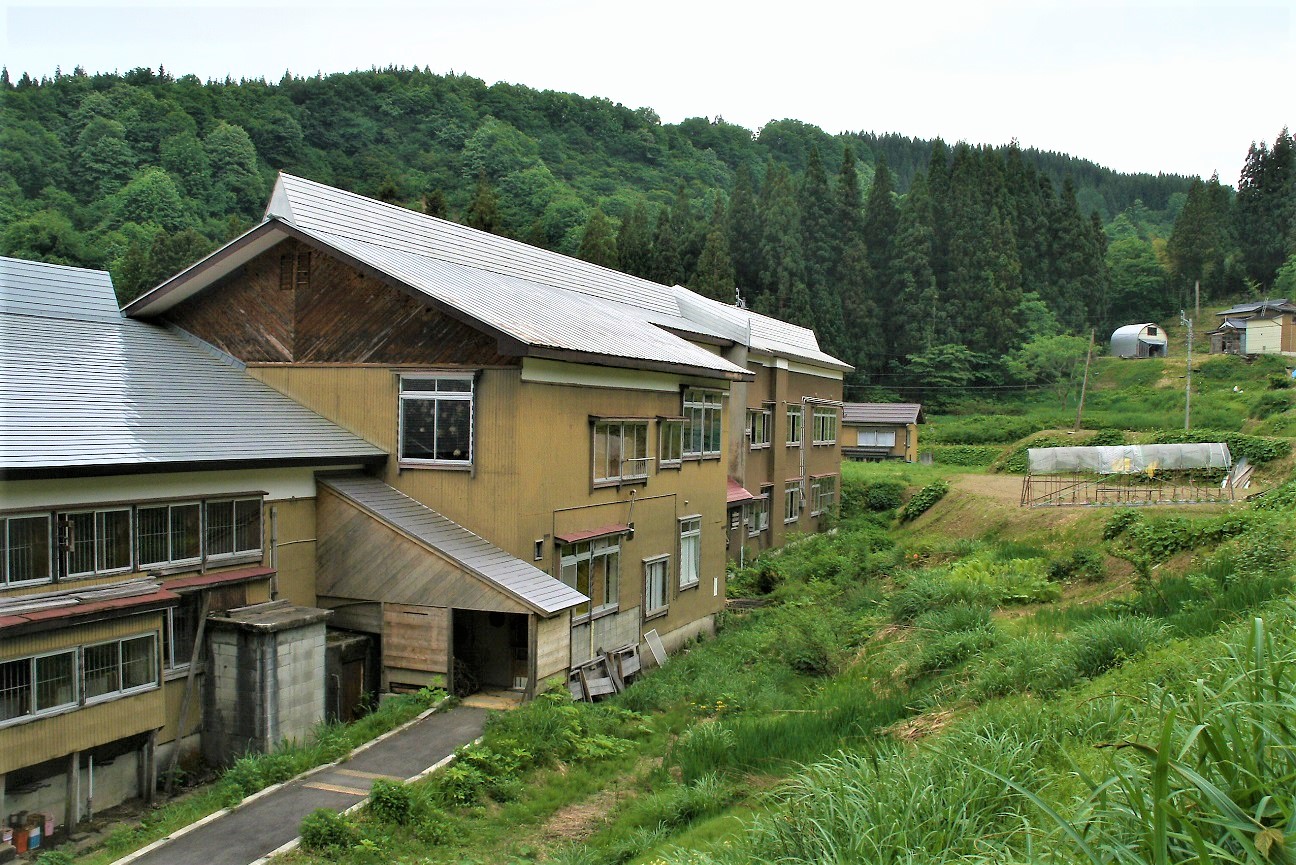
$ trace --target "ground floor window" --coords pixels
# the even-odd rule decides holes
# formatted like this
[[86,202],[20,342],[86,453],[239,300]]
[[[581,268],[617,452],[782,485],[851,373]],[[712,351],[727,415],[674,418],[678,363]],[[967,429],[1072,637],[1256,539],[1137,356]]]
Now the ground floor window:
[[157,684],[157,678],[155,636],[150,634],[137,637],[86,646],[84,650],[84,692],[86,701],[114,695],[127,693]]
[[833,512],[837,490],[837,479],[835,474],[812,478],[810,495],[812,510],[812,515],[816,515]]
[[650,616],[665,610],[668,604],[667,594],[669,582],[669,556],[661,556],[644,562],[645,581],[644,588],[644,616]]
[[700,517],[690,517],[680,521],[680,588],[687,588],[698,584],[700,577],[700,556],[701,548],[700,544],[701,522]]
[[564,546],[561,561],[561,581],[587,596],[591,601],[573,609],[573,616],[578,617],[615,609],[619,602],[619,541],[616,537],[596,539],[581,543]]
[[857,446],[875,446],[894,447],[896,443],[896,434],[895,430],[860,428],[857,433]]
[[77,704],[77,652],[73,649],[0,663],[0,722],[51,711]]
[[799,516],[801,493],[800,480],[796,481],[790,481],[785,484],[784,522],[789,523],[797,521]]

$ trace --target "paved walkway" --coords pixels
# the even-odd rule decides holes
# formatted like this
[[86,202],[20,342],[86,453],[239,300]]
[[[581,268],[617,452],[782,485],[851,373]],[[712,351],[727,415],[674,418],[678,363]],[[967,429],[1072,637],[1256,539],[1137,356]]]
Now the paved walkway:
[[298,837],[301,820],[315,809],[327,807],[341,812],[366,797],[375,778],[411,779],[452,754],[456,749],[479,738],[488,713],[485,709],[462,705],[452,710],[435,713],[363,750],[345,762],[313,772],[132,859],[127,857],[131,865],[249,865]]

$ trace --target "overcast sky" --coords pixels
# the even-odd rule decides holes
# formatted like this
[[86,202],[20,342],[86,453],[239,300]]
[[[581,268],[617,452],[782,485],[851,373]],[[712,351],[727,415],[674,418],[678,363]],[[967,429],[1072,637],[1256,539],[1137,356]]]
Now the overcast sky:
[[1272,141],[1284,126],[1296,127],[1296,0],[1249,5],[1189,2],[1047,0],[1031,3],[930,0],[832,3],[822,0],[710,3],[703,0],[426,2],[396,0],[253,3],[40,3],[0,0],[4,7],[3,60],[15,81],[24,71],[38,77],[80,65],[92,72],[162,65],[176,75],[280,78],[285,70],[306,75],[396,64],[602,97],[634,107],[649,106],[668,123],[692,116],[720,116],[755,130],[771,119],[796,118],[834,132],[863,130],[995,145],[1018,139],[1023,146],[1072,153],[1120,171],[1198,174],[1234,185],[1251,141]]

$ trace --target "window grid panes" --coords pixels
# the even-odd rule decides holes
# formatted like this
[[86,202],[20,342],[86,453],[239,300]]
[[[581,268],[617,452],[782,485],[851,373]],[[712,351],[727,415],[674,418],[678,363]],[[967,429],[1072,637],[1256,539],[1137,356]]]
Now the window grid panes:
[[591,601],[572,609],[573,616],[579,617],[617,608],[619,601],[620,551],[619,540],[615,538],[604,538],[565,546],[560,564],[562,582],[584,594]]
[[120,690],[120,651],[119,642],[113,642],[84,647],[84,686],[86,699],[92,699],[110,694]]
[[474,382],[470,375],[456,376],[434,376],[402,377],[400,384],[400,460],[447,465],[471,465]]
[[648,435],[648,422],[599,422],[594,425],[593,460],[593,478],[595,482],[615,482],[644,479],[648,473],[647,439]]
[[68,651],[36,657],[34,661],[36,690],[35,711],[40,712],[48,711],[75,703],[77,699],[75,686],[76,680],[75,652]]
[[769,409],[749,409],[747,413],[747,421],[750,444],[753,449],[768,447],[771,442],[771,432],[772,416]]
[[261,553],[261,503],[259,499],[239,499],[241,500],[211,501],[206,503],[206,526],[207,556],[211,558]]
[[684,422],[680,420],[662,420],[660,424],[660,437],[658,463],[658,467],[678,466],[683,460]]
[[50,519],[48,515],[20,515],[0,519],[0,585],[11,585],[51,580]]
[[0,722],[6,721],[30,714],[32,710],[32,658],[24,658],[0,663]]
[[132,568],[131,513],[129,508],[64,513],[59,518],[66,537],[66,574],[71,577],[118,572]]
[[684,423],[684,456],[699,457],[720,455],[722,446],[721,436],[722,426],[722,398],[720,392],[696,389],[685,390],[683,405]]
[[872,429],[862,428],[857,431],[857,446],[877,446],[894,447],[896,442],[896,430]]
[[794,522],[799,518],[800,502],[800,481],[792,481],[785,484],[784,523]]
[[825,513],[832,513],[836,497],[836,476],[824,476],[812,479],[810,493],[812,509],[812,515],[817,515]]
[[700,518],[691,518],[680,521],[680,587],[685,588],[698,584],[700,577],[700,530],[701,522]]
[[803,416],[801,408],[798,406],[787,408],[787,427],[786,444],[789,446],[799,446],[802,442],[802,436]]
[[833,408],[815,408],[813,415],[813,444],[818,445],[827,445],[836,443],[838,417],[837,410]]
[[644,615],[650,615],[659,612],[667,607],[667,589],[669,582],[669,557],[664,557],[645,562]]
[[141,567],[191,562],[196,562],[201,558],[200,505],[196,502],[189,502],[151,506],[141,506],[137,512],[137,530],[138,560]]

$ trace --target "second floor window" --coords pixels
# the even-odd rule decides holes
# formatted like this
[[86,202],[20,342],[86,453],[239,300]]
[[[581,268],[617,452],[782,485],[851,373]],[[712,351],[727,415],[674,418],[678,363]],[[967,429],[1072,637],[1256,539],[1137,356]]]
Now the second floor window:
[[206,526],[207,556],[212,558],[260,553],[262,548],[261,527],[261,503],[259,499],[241,499],[239,500],[211,501],[206,502]]
[[642,480],[648,476],[648,461],[647,451],[648,425],[646,421],[599,421],[594,424],[593,459],[593,480],[597,483],[616,483],[629,480]]
[[838,414],[836,408],[822,408],[816,407],[813,414],[813,445],[825,445],[834,444],[837,439]]
[[802,442],[803,415],[800,406],[788,407],[786,416],[787,420],[787,427],[786,444],[789,446],[799,446]]
[[70,577],[89,576],[130,570],[132,566],[131,512],[129,508],[110,509],[64,513],[59,516],[60,530],[63,534],[63,548],[65,552],[65,574]]
[[48,515],[22,515],[0,518],[0,586],[46,581],[51,580],[50,519]]
[[747,413],[748,421],[748,430],[750,438],[750,446],[754,449],[768,447],[771,442],[771,412],[767,409],[749,409]]
[[200,506],[198,502],[139,506],[137,513],[137,536],[139,564],[143,567],[198,561],[201,555],[200,542]]
[[402,376],[400,382],[400,461],[432,465],[471,466],[472,460],[474,383],[472,374]]
[[684,392],[683,406],[685,418],[683,430],[684,438],[683,450],[684,456],[693,457],[720,456],[722,448],[722,397],[720,392],[698,389],[689,389]]
[[660,433],[658,460],[658,467],[677,467],[681,464],[683,455],[684,423],[683,419],[663,419],[659,421]]

